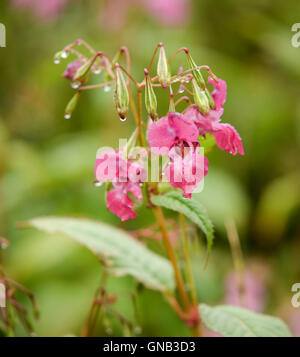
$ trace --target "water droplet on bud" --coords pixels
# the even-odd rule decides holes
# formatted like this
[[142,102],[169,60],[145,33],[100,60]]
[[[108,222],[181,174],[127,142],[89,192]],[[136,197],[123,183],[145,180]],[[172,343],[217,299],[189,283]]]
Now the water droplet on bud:
[[112,89],[111,88],[110,86],[104,86],[104,92],[108,92]]
[[70,119],[71,118],[71,114],[65,114],[64,117],[66,119]]
[[100,68],[96,68],[98,69],[95,69],[93,73],[96,75],[99,75],[101,73],[101,69]]
[[60,63],[60,59],[59,58],[55,58],[54,60],[54,64],[59,64]]
[[63,51],[61,54],[61,58],[66,59],[68,56],[69,55],[67,51]]
[[120,116],[120,121],[123,122],[124,122],[128,119],[126,117],[122,118]]
[[72,84],[71,82],[71,87],[74,89],[78,89],[80,85],[80,82],[73,82]]
[[178,93],[180,94],[184,93],[184,88],[179,88]]
[[103,184],[103,182],[102,182],[98,181],[100,182],[95,182],[94,185],[96,187],[101,187]]

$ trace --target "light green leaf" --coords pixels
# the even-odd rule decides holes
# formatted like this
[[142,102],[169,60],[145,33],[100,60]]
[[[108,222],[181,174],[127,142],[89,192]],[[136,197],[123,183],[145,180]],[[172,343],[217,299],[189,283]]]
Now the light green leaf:
[[90,220],[64,217],[41,217],[28,221],[29,225],[44,231],[52,233],[61,233],[66,235],[87,247],[105,262],[107,267],[111,273],[119,276],[129,274],[148,287],[157,290],[173,290],[175,286],[173,272],[169,261],[147,249],[139,242],[126,233],[118,229],[103,223]]
[[213,242],[213,226],[209,218],[205,207],[193,198],[189,199],[185,199],[179,192],[175,191],[171,191],[163,195],[153,196],[151,199],[152,203],[158,206],[161,206],[171,210],[179,212],[183,214],[199,227],[206,235],[208,251],[210,252]]
[[199,304],[199,313],[204,324],[210,329],[221,334],[225,337],[291,337],[291,334],[288,328],[283,321],[278,318],[262,314],[259,314],[244,308],[228,305],[222,305],[214,307],[211,307],[205,304]]

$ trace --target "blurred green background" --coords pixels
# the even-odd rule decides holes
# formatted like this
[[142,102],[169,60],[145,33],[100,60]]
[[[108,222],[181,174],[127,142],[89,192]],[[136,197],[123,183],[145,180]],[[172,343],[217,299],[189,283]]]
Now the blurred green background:
[[[210,171],[205,180],[205,188],[198,198],[205,205],[216,227],[215,247],[207,269],[203,271],[203,261],[198,257],[193,258],[200,300],[210,304],[220,303],[226,299],[225,278],[233,268],[231,253],[224,227],[224,219],[234,217],[239,231],[247,269],[258,275],[257,269],[263,269],[266,293],[263,312],[283,317],[290,325],[295,335],[300,335],[300,312],[290,304],[292,284],[300,281],[300,160],[300,48],[291,47],[292,25],[300,21],[300,2],[295,0],[286,1],[274,0],[214,0],[185,1],[190,10],[183,22],[170,25],[158,19],[136,3],[130,5],[126,14],[122,7],[115,6],[114,13],[120,11],[126,17],[114,27],[110,26],[109,11],[104,1],[88,0],[72,0],[52,19],[40,18],[30,10],[14,6],[12,0],[0,2],[0,22],[5,24],[7,32],[7,47],[0,50],[0,235],[8,239],[11,245],[4,253],[4,264],[6,275],[23,284],[33,292],[40,306],[41,318],[34,324],[37,334],[43,336],[79,335],[101,277],[100,263],[89,251],[64,237],[49,235],[33,230],[16,229],[16,223],[40,215],[64,215],[89,217],[120,226],[119,220],[105,208],[104,187],[97,188],[93,185],[94,175],[93,169],[96,151],[101,146],[118,146],[118,139],[129,136],[134,128],[134,120],[130,118],[124,123],[120,121],[113,106],[112,91],[107,93],[100,89],[82,95],[78,108],[69,121],[63,118],[64,109],[73,92],[68,81],[60,77],[69,59],[54,66],[52,55],[77,38],[83,38],[98,50],[102,50],[113,56],[120,46],[127,45],[132,55],[132,72],[140,80],[157,43],[163,41],[169,56],[182,46],[188,47],[197,63],[209,65],[216,74],[228,82],[228,94],[223,120],[235,126],[244,141],[245,157],[234,157],[217,149],[209,153]],[[124,292],[129,290],[137,295],[138,313],[138,324],[143,326],[142,334],[146,336],[186,336],[188,331],[158,293],[146,290],[138,292],[133,280],[126,278],[109,278],[108,291],[121,293],[116,304],[116,309],[133,320],[133,308],[129,298]],[[130,230],[146,227],[154,221],[151,214],[142,208],[137,219],[125,225]],[[96,335],[107,335],[107,324],[100,321]],[[113,320],[113,334],[120,335],[121,327]],[[163,109],[167,106],[166,98],[161,98]],[[24,335],[25,331],[20,327],[17,335]],[[28,302],[20,296],[23,305],[27,306]],[[298,313],[298,324],[293,322]]]

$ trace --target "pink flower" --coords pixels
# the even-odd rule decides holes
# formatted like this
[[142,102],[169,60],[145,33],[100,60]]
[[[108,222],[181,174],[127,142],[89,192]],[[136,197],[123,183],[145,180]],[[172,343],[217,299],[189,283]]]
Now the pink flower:
[[134,202],[128,197],[128,193],[132,193],[137,200],[142,200],[142,193],[141,188],[137,185],[130,182],[126,183],[121,183],[123,184],[113,183],[115,188],[108,192],[107,197],[107,208],[112,212],[118,216],[122,221],[124,221],[135,218],[137,214],[134,210]]
[[196,105],[191,105],[184,113],[185,117],[187,118],[196,125],[199,131],[199,135],[204,135],[207,133],[213,133],[217,146],[223,150],[229,152],[233,155],[239,154],[244,155],[244,151],[242,141],[238,133],[234,127],[229,124],[224,124],[220,123],[221,117],[224,111],[223,106],[226,100],[226,90],[227,86],[225,81],[219,78],[217,83],[209,77],[208,81],[214,85],[214,90],[212,94],[216,106],[215,110],[211,109],[206,115],[201,114]]
[[97,180],[101,182],[107,181],[111,181],[114,187],[107,195],[107,205],[108,209],[119,217],[123,221],[130,219],[135,218],[137,214],[134,210],[134,203],[131,198],[129,198],[128,193],[130,193],[138,200],[142,200],[142,192],[140,186],[139,187],[140,182],[144,181],[146,173],[145,169],[137,163],[130,162],[121,157],[121,153],[113,150],[108,150],[103,152],[97,157],[95,165],[95,175]]
[[15,7],[31,10],[40,20],[51,20],[57,17],[61,12],[68,1],[69,0],[13,0],[13,3]]
[[234,127],[229,124],[222,124],[216,123],[218,124],[213,124],[213,134],[216,141],[216,145],[222,149],[223,150],[229,152],[233,155],[239,154],[244,155],[244,151],[242,142],[240,137],[238,133]]
[[166,177],[172,186],[181,189],[187,198],[191,198],[191,194],[198,184],[204,177],[207,173],[208,169],[208,161],[204,156],[199,153],[199,144],[198,139],[199,133],[196,124],[185,115],[177,113],[169,112],[168,115],[151,124],[148,131],[148,138],[151,151],[161,156],[168,155],[170,160],[170,165],[166,168],[165,173]]
[[74,61],[68,64],[66,69],[62,76],[72,81],[77,71],[82,65],[83,63],[79,60],[74,60]]
[[199,153],[199,147],[188,149],[186,154],[181,155],[177,155],[171,159],[171,164],[166,168],[165,173],[166,177],[172,186],[176,188],[180,188],[186,198],[191,198],[191,194],[195,189],[200,181],[207,175],[209,163],[208,159]]
[[216,110],[218,110],[223,107],[224,104],[226,100],[227,90],[227,85],[225,81],[219,78],[217,82],[210,77],[208,79],[208,83],[212,83],[214,87],[214,91],[212,92],[212,96],[215,102],[216,108]]
[[168,115],[151,124],[148,131],[148,138],[151,151],[159,155],[164,155],[168,154],[170,150],[173,146],[178,144],[182,142],[190,143],[197,142],[199,134],[196,125],[182,114],[170,112],[169,111]]

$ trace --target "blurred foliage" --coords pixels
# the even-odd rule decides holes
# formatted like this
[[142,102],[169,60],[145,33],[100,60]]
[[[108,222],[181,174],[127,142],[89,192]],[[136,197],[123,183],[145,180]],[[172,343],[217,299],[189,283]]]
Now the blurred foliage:
[[[48,22],[41,22],[30,13],[13,8],[10,1],[0,1],[0,21],[7,27],[7,48],[0,48],[0,235],[10,240],[10,248],[5,254],[5,270],[7,275],[29,288],[35,295],[41,309],[41,318],[36,324],[36,334],[45,336],[79,334],[87,316],[94,292],[98,288],[101,274],[97,260],[84,248],[60,236],[46,236],[43,232],[17,230],[16,223],[40,215],[65,215],[90,217],[116,225],[121,224],[105,207],[104,188],[93,187],[93,168],[96,151],[100,146],[118,146],[118,138],[129,136],[135,126],[131,117],[124,123],[119,120],[113,105],[112,93],[99,90],[82,95],[79,105],[71,120],[63,120],[64,107],[73,94],[69,83],[60,76],[67,62],[53,65],[53,54],[77,38],[84,38],[95,47],[112,55],[124,44],[131,50],[133,72],[140,79],[157,42],[164,41],[168,56],[182,46],[188,47],[199,64],[208,64],[216,74],[228,82],[228,96],[223,120],[234,125],[243,139],[246,156],[238,158],[216,149],[209,153],[210,171],[205,180],[205,189],[197,197],[206,207],[216,226],[215,246],[207,269],[203,271],[203,255],[194,257],[193,264],[196,275],[199,296],[203,302],[211,304],[221,302],[224,297],[223,281],[226,274],[233,266],[223,222],[228,217],[234,217],[239,229],[246,259],[260,258],[270,271],[268,290],[267,313],[279,314],[288,319],[283,305],[289,305],[291,284],[300,280],[299,254],[300,220],[299,168],[300,126],[299,83],[300,75],[300,49],[291,47],[291,25],[299,21],[300,1],[260,0],[191,1],[191,17],[185,26],[169,27],[159,23],[137,7],[130,9],[125,27],[112,32],[101,23],[98,13],[104,10],[102,1],[90,0],[71,1],[57,18]],[[158,293],[142,289],[137,296],[140,322],[144,335],[187,335],[188,331]],[[129,277],[108,279],[108,290],[112,292],[136,291],[136,286]],[[155,220],[145,208],[139,210],[139,218],[125,225],[132,230],[145,227]],[[121,294],[115,308],[131,318],[132,305]],[[161,105],[158,114],[163,115],[168,105],[164,95],[158,98]],[[120,334],[120,326],[114,322],[113,333]],[[97,334],[106,334],[105,329],[100,322]],[[173,72],[177,71],[176,66],[185,58],[174,61]],[[20,328],[19,335],[26,333]]]

